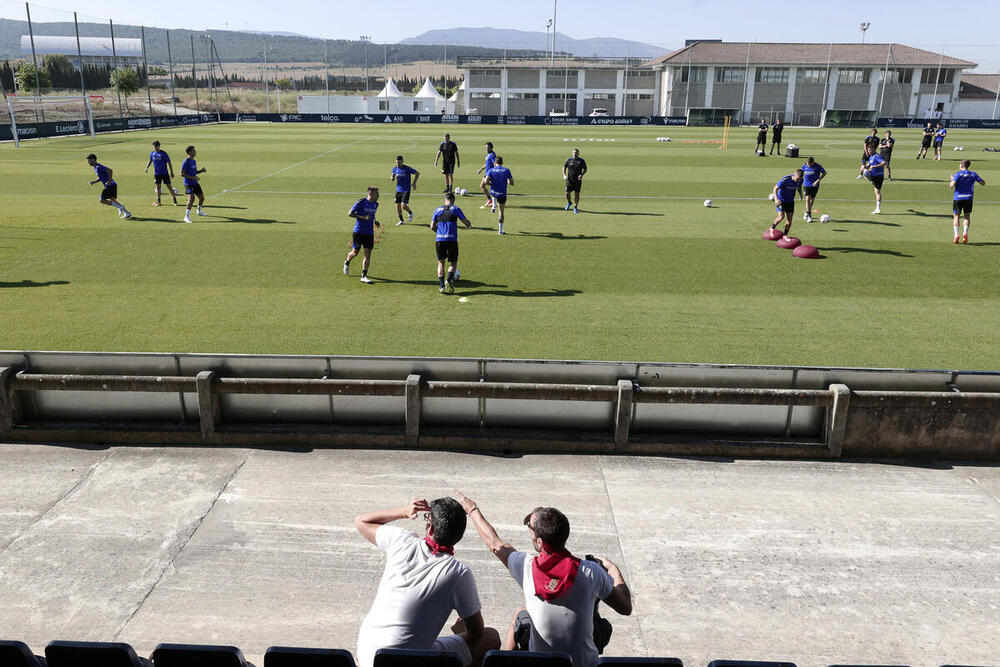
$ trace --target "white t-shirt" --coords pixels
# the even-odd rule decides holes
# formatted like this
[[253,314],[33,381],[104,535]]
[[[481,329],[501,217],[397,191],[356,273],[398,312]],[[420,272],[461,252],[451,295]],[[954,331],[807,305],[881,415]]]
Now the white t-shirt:
[[371,667],[376,651],[381,648],[431,649],[453,609],[464,619],[480,611],[481,605],[472,571],[465,564],[446,554],[431,555],[425,541],[411,532],[393,525],[382,525],[375,531],[376,545],[386,553],[386,565],[372,607],[362,623],[358,638],[357,655],[359,667]]
[[547,602],[536,596],[532,568],[532,557],[523,552],[516,551],[508,556],[508,568],[512,576],[523,589],[526,608],[531,618],[531,629],[529,649],[535,651],[557,651],[570,654],[574,667],[592,667],[598,659],[598,652],[593,640],[593,618],[595,601],[609,596],[615,586],[610,575],[596,563],[582,560],[570,590]]

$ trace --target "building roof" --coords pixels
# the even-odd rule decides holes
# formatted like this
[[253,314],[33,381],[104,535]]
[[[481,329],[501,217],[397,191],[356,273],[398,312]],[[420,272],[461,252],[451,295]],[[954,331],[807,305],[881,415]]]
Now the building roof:
[[438,100],[443,100],[445,99],[436,89],[432,84],[429,77],[428,77],[419,91],[413,97],[428,98],[432,98]]
[[[80,37],[80,53],[84,56],[110,58],[114,55],[125,58],[142,58],[142,40],[137,38],[115,38],[113,50],[111,37]],[[76,36],[55,36],[35,35],[34,40],[35,53],[39,55],[53,54],[69,56],[77,56],[78,52]],[[22,35],[20,42],[22,53],[26,55],[32,53],[31,39],[29,35]]]
[[648,67],[686,65],[722,65],[745,64],[749,58],[749,65],[851,65],[885,65],[888,57],[889,66],[939,66],[968,68],[975,67],[976,63],[900,44],[822,43],[757,43],[735,42],[697,42],[645,63]]
[[399,91],[392,78],[389,77],[383,89],[378,93],[377,97],[403,97],[403,94]]
[[996,99],[997,94],[1000,89],[1000,74],[963,74],[960,85],[959,94],[959,99]]

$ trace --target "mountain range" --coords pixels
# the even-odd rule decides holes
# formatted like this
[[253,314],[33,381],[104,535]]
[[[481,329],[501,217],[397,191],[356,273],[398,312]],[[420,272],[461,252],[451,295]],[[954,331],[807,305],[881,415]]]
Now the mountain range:
[[[475,28],[432,29],[418,36],[401,40],[399,44],[419,45],[442,44],[468,46],[477,46],[496,49],[523,49],[545,51],[550,37],[544,32],[494,28],[489,27]],[[581,57],[626,57],[653,58],[667,53],[670,49],[640,42],[608,37],[578,39],[556,32],[555,52]]]

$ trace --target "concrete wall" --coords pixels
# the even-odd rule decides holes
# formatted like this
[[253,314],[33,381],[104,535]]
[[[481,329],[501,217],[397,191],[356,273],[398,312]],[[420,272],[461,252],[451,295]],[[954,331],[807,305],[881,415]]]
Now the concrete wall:
[[994,114],[1000,114],[1000,105],[996,105],[996,100],[959,100],[952,108],[950,117],[957,118],[964,118],[986,119],[998,117]]
[[713,89],[713,95],[711,107],[716,108],[728,108],[739,109],[743,100],[744,88],[744,83],[715,83]]
[[832,103],[828,103],[828,108],[860,110],[868,109],[871,89],[871,84],[846,84],[838,82],[835,99]]
[[507,114],[514,115],[537,115],[539,108],[539,101],[537,98],[533,99],[509,99],[507,101]]

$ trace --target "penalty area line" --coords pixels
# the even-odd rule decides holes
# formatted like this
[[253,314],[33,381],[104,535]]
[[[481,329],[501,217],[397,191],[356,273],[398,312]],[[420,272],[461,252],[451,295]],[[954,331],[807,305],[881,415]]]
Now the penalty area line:
[[[287,166],[265,175],[251,180],[245,183],[223,190],[206,198],[209,199],[238,191],[241,192],[249,192],[241,189],[267,179],[289,170],[303,165],[326,156],[332,153],[351,146],[356,145],[377,137],[369,135],[361,139],[340,145],[301,161]],[[321,193],[288,193],[291,194],[323,194]]]

